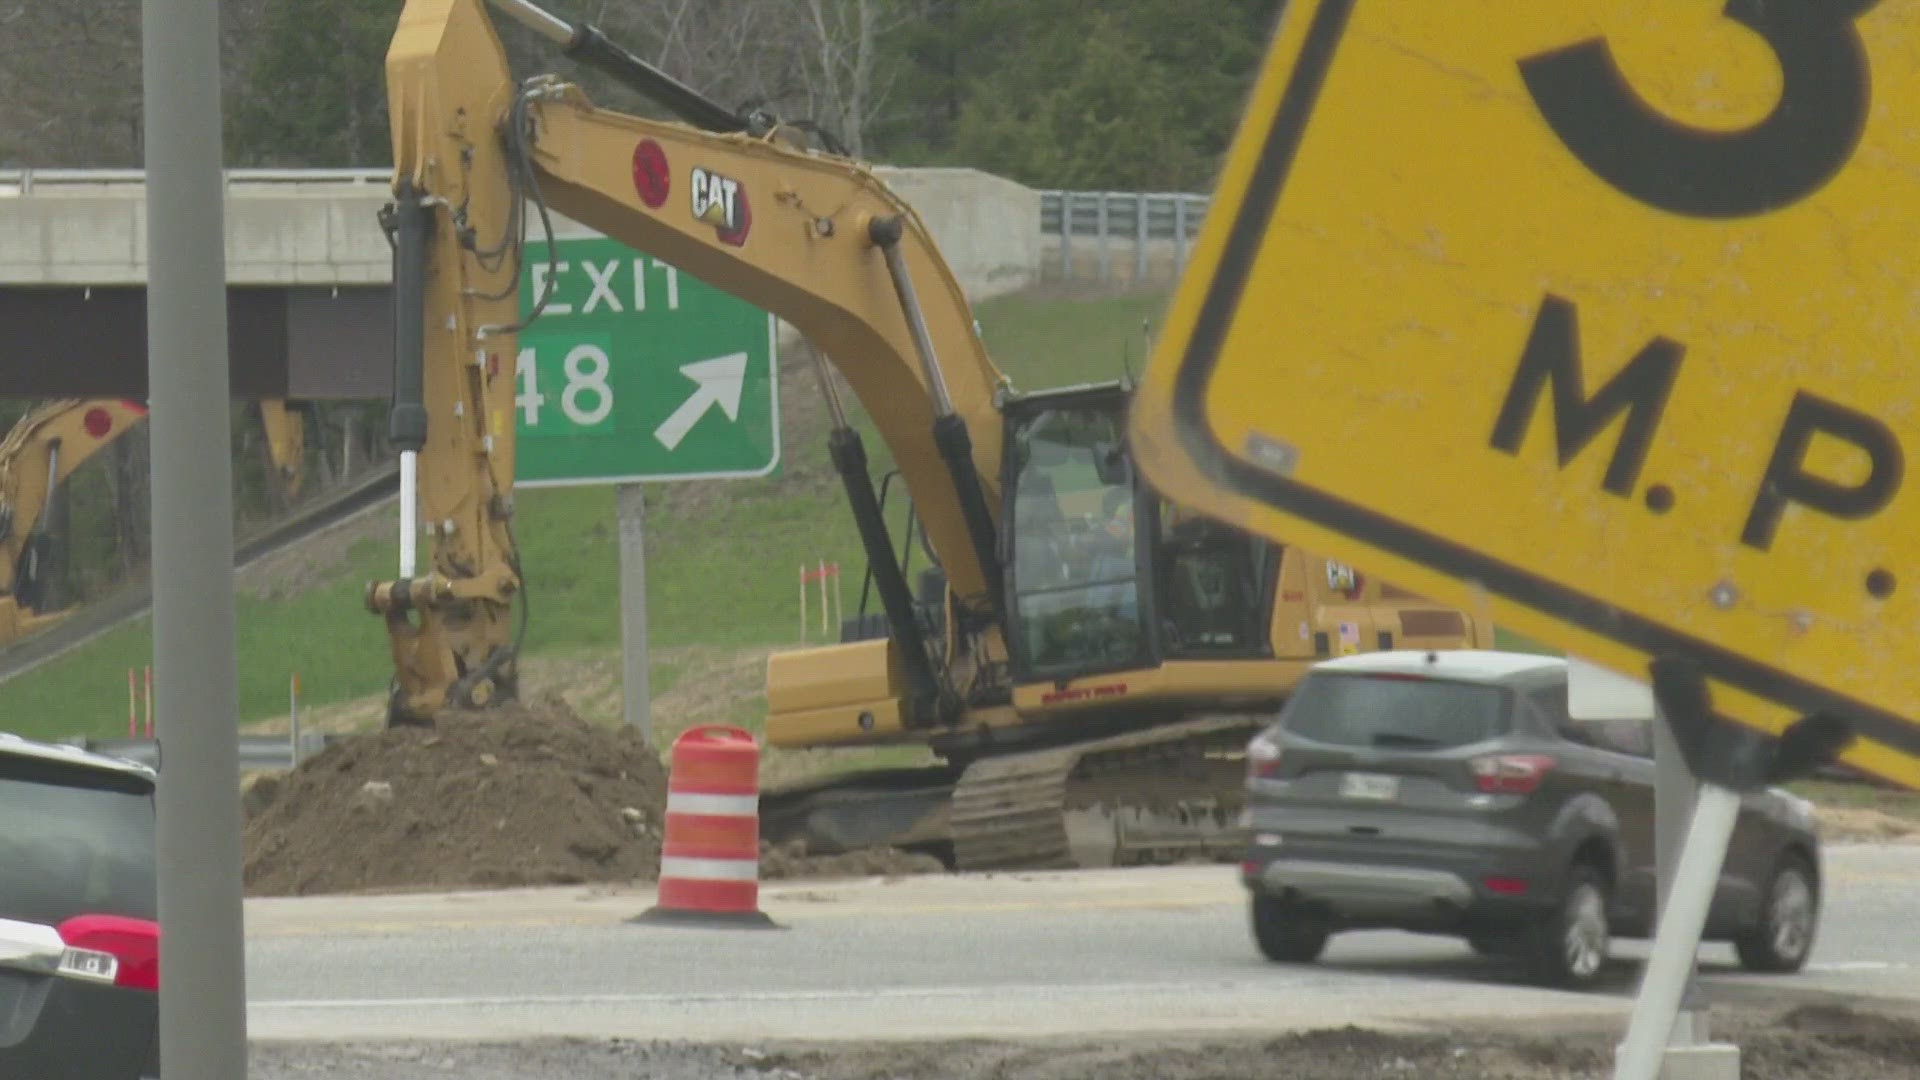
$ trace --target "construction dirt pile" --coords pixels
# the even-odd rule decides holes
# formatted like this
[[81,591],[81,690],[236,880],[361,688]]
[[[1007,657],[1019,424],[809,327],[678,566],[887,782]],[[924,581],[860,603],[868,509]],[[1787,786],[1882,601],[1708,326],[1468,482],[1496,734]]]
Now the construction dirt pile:
[[[559,885],[652,882],[658,878],[668,777],[659,757],[627,726],[598,726],[582,719],[555,694],[479,713],[448,712],[431,727],[386,730],[336,743],[285,775],[258,778],[245,789],[245,884],[248,895],[303,895],[354,892],[445,891]],[[883,849],[835,855],[808,855],[803,844],[762,845],[761,877],[767,880],[941,872],[945,867],[930,857]]]
[[545,696],[478,713],[444,712],[431,727],[386,730],[335,744],[286,775],[245,826],[245,885],[250,895],[294,895],[356,891],[449,890],[652,880],[657,876],[667,778],[659,759],[629,727],[597,727],[581,719],[558,696]]

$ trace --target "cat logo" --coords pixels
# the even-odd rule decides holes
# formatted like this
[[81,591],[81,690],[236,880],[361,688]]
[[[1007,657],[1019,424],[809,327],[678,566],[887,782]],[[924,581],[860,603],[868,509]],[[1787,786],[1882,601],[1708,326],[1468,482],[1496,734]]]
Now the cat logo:
[[1356,599],[1362,585],[1360,576],[1351,566],[1329,559],[1326,563],[1327,582],[1330,590],[1348,599]]
[[711,225],[722,242],[735,246],[743,244],[750,226],[751,219],[746,193],[738,181],[695,166],[692,170],[690,187],[693,215],[696,219]]

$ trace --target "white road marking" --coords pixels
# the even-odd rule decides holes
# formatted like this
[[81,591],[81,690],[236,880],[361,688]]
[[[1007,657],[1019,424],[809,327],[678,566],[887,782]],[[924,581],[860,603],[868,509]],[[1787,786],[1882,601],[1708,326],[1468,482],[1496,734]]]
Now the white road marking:
[[[455,1009],[516,1006],[657,1005],[745,1002],[809,1002],[864,1001],[875,999],[943,999],[1030,994],[1058,996],[1067,991],[1078,995],[1089,991],[1135,995],[1149,993],[1195,994],[1266,989],[1284,992],[1298,989],[1291,983],[1234,980],[1204,982],[1169,982],[1101,983],[1090,986],[1059,984],[868,988],[837,990],[796,990],[776,991],[736,990],[665,993],[588,994],[278,1000],[249,1001],[249,1008],[298,1010],[365,1009]],[[1366,982],[1367,976],[1353,976]]]

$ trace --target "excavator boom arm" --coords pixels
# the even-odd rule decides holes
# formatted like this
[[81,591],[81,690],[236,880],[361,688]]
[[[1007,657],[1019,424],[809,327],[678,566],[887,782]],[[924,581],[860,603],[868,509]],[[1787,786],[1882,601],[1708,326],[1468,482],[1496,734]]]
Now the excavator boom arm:
[[[991,618],[1001,602],[995,519],[1002,433],[997,396],[1009,387],[978,339],[964,294],[918,215],[859,162],[798,148],[766,117],[739,118],[654,73],[670,105],[702,127],[639,118],[594,107],[577,87],[546,77],[517,86],[482,0],[407,0],[386,59],[396,195],[387,220],[395,244],[396,378],[391,437],[402,454],[402,496],[417,472],[420,532],[431,543],[430,569],[408,571],[404,535],[401,577],[368,585],[367,606],[386,617],[397,671],[389,722],[419,722],[448,703],[472,706],[513,689],[515,645],[505,613],[521,584],[510,522],[514,468],[513,388],[525,236],[535,215],[551,240],[554,211],[766,310],[793,326],[837,368],[873,418],[909,488],[925,535],[963,608]],[[521,0],[495,0],[571,54],[622,75],[644,66],[587,27],[571,27]],[[832,449],[851,490],[868,483],[852,431],[841,429]],[[870,554],[876,546],[870,511],[860,522]]]

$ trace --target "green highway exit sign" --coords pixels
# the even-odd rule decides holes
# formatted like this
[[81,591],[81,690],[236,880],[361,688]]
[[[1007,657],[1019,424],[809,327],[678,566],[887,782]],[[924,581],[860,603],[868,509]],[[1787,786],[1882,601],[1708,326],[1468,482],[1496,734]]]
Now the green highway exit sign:
[[770,314],[612,239],[591,237],[558,240],[551,265],[546,243],[528,241],[520,289],[523,319],[551,278],[554,293],[538,318],[518,335],[515,405],[517,440],[516,486],[535,487],[770,475],[779,463],[776,322]]

